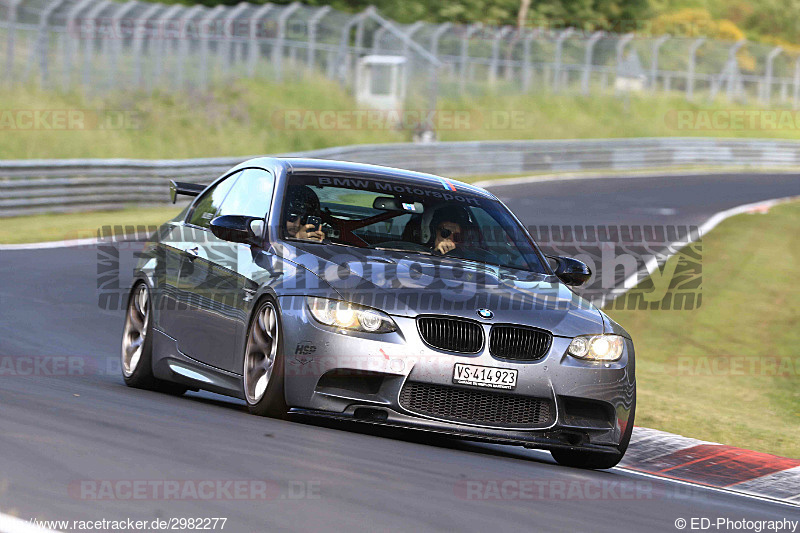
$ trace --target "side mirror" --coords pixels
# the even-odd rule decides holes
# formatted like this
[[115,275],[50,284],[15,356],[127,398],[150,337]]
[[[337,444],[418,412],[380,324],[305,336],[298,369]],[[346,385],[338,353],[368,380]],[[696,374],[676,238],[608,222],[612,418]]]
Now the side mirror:
[[235,215],[223,215],[213,219],[210,224],[210,231],[217,237],[226,241],[239,243],[260,245],[263,233],[265,223],[264,219],[252,217]]
[[552,259],[556,264],[554,269],[557,277],[565,284],[569,286],[579,287],[589,281],[593,273],[586,264],[576,259],[564,256],[556,257],[548,256],[548,259]]

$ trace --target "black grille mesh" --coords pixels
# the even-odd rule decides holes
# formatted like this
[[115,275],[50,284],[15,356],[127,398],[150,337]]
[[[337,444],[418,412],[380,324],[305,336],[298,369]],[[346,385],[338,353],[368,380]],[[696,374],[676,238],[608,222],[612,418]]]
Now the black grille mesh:
[[490,352],[493,356],[506,359],[530,361],[540,359],[546,355],[551,345],[552,336],[549,332],[528,328],[501,325],[493,327],[490,333]]
[[544,399],[527,397],[495,392],[487,392],[447,386],[407,381],[400,393],[400,403],[403,408],[413,412],[451,421],[490,425],[501,425],[505,427],[527,427],[549,425],[551,421],[551,401]]
[[442,350],[465,353],[477,353],[481,351],[484,343],[483,327],[479,324],[470,321],[439,317],[419,317],[417,323],[421,337],[428,345]]

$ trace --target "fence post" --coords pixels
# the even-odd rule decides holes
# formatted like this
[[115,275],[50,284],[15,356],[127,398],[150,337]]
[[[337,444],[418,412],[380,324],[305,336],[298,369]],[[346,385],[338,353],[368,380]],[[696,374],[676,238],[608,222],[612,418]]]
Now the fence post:
[[619,77],[623,62],[624,58],[624,52],[625,48],[629,42],[633,39],[634,35],[633,33],[625,34],[617,41],[615,49],[616,60],[615,71],[615,85],[614,83],[615,95],[618,91],[616,81]]
[[[444,34],[452,28],[452,24],[448,22],[440,25],[433,33],[431,37],[431,54],[438,59],[439,45],[441,38]],[[432,84],[436,86],[436,90],[438,91],[438,69],[431,74],[436,79],[432,79]],[[408,77],[408,68],[406,68],[406,77]]]
[[201,43],[200,86],[204,89],[208,88],[209,82],[208,68],[211,34],[211,26],[220,13],[228,9],[223,5],[217,5],[212,9],[200,20],[199,35]]
[[331,6],[324,6],[319,8],[310,19],[308,23],[308,39],[307,62],[309,69],[313,69],[314,68],[316,53],[316,43],[317,27],[324,16],[331,10]]
[[584,96],[589,94],[590,77],[592,65],[593,50],[596,44],[605,33],[602,31],[598,31],[593,33],[587,41],[585,50],[584,65],[581,82],[581,91]]
[[650,89],[654,94],[657,90],[657,81],[660,49],[665,42],[670,39],[671,35],[664,35],[654,40],[652,47],[650,77]]
[[531,45],[533,40],[538,33],[539,29],[534,29],[526,32],[523,42],[523,55],[522,78],[522,87],[524,92],[529,92],[531,84]]
[[49,38],[49,17],[57,8],[65,3],[65,0],[54,0],[48,4],[40,14],[40,18],[35,45],[31,51],[32,55],[31,59],[26,68],[27,71],[38,61],[40,69],[41,81],[43,86],[47,84],[49,71],[48,60]]
[[6,69],[5,69],[7,81],[9,86],[13,86],[15,81],[14,76],[15,32],[16,34],[17,13],[18,7],[22,0],[15,0],[10,3],[8,8],[9,12],[6,52]]
[[257,61],[260,55],[260,45],[258,41],[258,26],[260,22],[273,8],[273,4],[267,3],[256,10],[253,14],[250,20],[249,35],[248,62],[248,77],[253,78],[255,75]]
[[231,45],[234,38],[233,29],[233,25],[235,21],[250,4],[247,2],[241,2],[231,9],[223,20],[223,29],[222,40],[219,44],[217,56],[217,60],[223,73],[227,74],[231,64],[235,63],[235,49],[233,58],[231,58]]
[[113,2],[106,0],[100,0],[86,13],[86,22],[89,27],[85,27],[86,35],[86,40],[84,48],[84,58],[83,79],[82,81],[84,88],[88,90],[91,86],[92,70],[93,70],[92,59],[94,54],[95,34],[98,26],[96,20],[102,11]]
[[179,21],[180,27],[178,49],[178,61],[175,79],[175,85],[178,90],[184,85],[184,75],[189,49],[189,35],[188,26],[194,16],[198,13],[205,11],[204,6],[196,5],[185,11]]
[[272,57],[275,68],[276,76],[278,80],[283,80],[283,61],[286,23],[291,15],[301,7],[300,2],[293,2],[284,8],[280,13],[278,17],[278,31],[275,44],[272,51]]
[[[333,75],[339,79],[341,84],[345,85],[347,80],[346,77],[349,70],[349,60],[347,56],[347,50],[349,43],[350,32],[354,26],[359,25],[363,29],[363,20],[374,8],[370,6],[359,14],[355,15],[342,27],[335,65],[341,69],[338,74]],[[357,34],[357,45],[358,43],[359,36]]]
[[500,41],[512,30],[508,26],[495,30],[495,33],[492,44],[492,51],[490,67],[489,81],[493,86],[496,82],[498,76],[499,50]]
[[464,35],[462,38],[460,56],[460,88],[461,92],[465,91],[466,85],[468,55],[469,42],[473,34],[482,28],[482,26],[479,22],[468,26]]
[[686,92],[686,97],[687,101],[692,101],[694,97],[695,74],[696,58],[697,51],[701,45],[705,42],[706,38],[704,37],[700,37],[691,44],[689,52],[689,59],[687,75]]
[[78,14],[94,0],[79,0],[75,5],[71,7],[67,13],[66,18],[65,34],[67,39],[67,50],[64,67],[64,72],[65,88],[72,85],[72,73],[73,63],[80,51],[81,38],[81,34],[80,30],[76,28],[76,21]]
[[573,33],[574,29],[570,27],[560,32],[559,33],[556,39],[556,46],[554,56],[554,70],[552,84],[553,91],[558,92],[561,86],[560,74],[561,72],[562,57],[563,41]]
[[411,63],[409,60],[409,43],[413,41],[413,35],[418,31],[424,27],[424,22],[418,21],[409,26],[404,33],[402,49],[402,56],[407,60],[402,70],[403,78],[403,91],[407,90],[410,74]]
[[383,39],[384,35],[388,30],[384,27],[379,27],[373,35],[372,54],[380,54],[380,46]]
[[176,19],[180,20],[180,14],[188,8],[181,4],[177,4],[170,7],[160,15],[160,22],[157,26],[158,30],[158,53],[155,54],[155,62],[153,70],[152,81],[148,78],[148,86],[152,87],[154,81],[156,84],[161,80],[162,66],[165,58],[167,47],[167,42],[169,34],[169,27],[170,21]]
[[766,68],[762,90],[762,97],[761,99],[764,104],[769,105],[771,100],[773,72],[773,66],[775,58],[783,51],[782,47],[778,46],[771,50],[766,59]]
[[729,48],[727,64],[726,96],[728,100],[733,101],[735,97],[736,86],[738,82],[737,71],[737,62],[736,55],[741,47],[746,44],[746,40],[740,40]]
[[107,85],[110,90],[114,85],[114,81],[117,80],[117,73],[122,54],[124,42],[124,38],[122,26],[122,21],[127,14],[139,4],[134,0],[130,0],[119,9],[112,17],[112,27],[115,34],[113,41],[113,51],[107,71]]
[[133,56],[135,63],[134,78],[131,82],[138,86],[142,75],[142,51],[144,38],[147,31],[147,23],[151,17],[161,10],[164,6],[160,4],[154,4],[144,11],[138,20],[135,28],[131,47]]

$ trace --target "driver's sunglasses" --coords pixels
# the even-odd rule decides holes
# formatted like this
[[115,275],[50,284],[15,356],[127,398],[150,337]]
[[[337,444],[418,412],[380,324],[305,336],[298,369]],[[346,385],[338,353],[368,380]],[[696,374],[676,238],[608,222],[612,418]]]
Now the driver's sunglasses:
[[291,223],[293,223],[299,219],[302,215],[293,213],[289,213],[287,216],[286,220]]
[[444,239],[450,239],[455,243],[461,242],[461,232],[454,232],[449,229],[444,228],[439,231],[440,236]]

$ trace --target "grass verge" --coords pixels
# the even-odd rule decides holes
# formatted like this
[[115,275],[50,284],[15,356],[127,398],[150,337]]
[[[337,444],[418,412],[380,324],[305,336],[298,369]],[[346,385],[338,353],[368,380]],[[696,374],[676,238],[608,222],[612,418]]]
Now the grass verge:
[[800,268],[800,201],[774,206],[767,214],[738,215],[724,221],[703,239],[703,302],[698,309],[690,311],[609,311],[610,315],[630,332],[636,344],[638,391],[637,424],[697,438],[795,458],[800,457],[800,443],[795,437],[800,421],[800,289],[794,281]]
[[[363,143],[411,141],[413,124],[399,130],[384,119],[365,119],[364,110],[339,83],[311,74],[301,80],[279,83],[272,81],[244,79],[203,92],[196,91],[177,95],[159,92],[120,91],[102,96],[89,96],[76,93],[45,92],[33,87],[0,90],[0,153],[4,159],[57,158],[182,158],[271,154]],[[791,111],[778,112],[719,102],[700,101],[688,104],[680,95],[596,95],[585,97],[573,94],[509,94],[500,87],[475,94],[453,92],[439,98],[434,123],[442,141],[687,136],[800,138],[800,130],[779,120]],[[738,110],[756,118],[728,127],[714,127],[715,112],[722,113],[722,126]],[[54,112],[88,111],[79,121],[58,123]],[[424,105],[417,109],[410,96],[410,116],[429,117]],[[37,115],[44,120],[32,121],[29,113],[36,110],[51,114]]]
[[133,207],[118,210],[75,213],[59,213],[40,215],[12,217],[0,219],[0,244],[12,244],[66,240],[96,237],[99,228],[106,226],[157,226],[178,214],[186,206],[182,204],[162,207],[143,208]]

